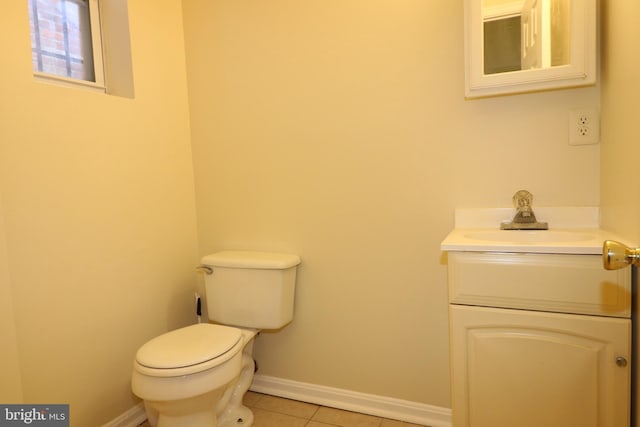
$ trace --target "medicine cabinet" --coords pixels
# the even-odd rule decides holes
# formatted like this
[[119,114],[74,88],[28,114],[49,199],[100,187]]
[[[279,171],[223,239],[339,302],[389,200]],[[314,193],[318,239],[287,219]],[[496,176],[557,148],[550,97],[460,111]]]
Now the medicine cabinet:
[[597,7],[596,0],[465,0],[465,94],[467,98],[474,98],[591,85],[596,83],[596,49]]

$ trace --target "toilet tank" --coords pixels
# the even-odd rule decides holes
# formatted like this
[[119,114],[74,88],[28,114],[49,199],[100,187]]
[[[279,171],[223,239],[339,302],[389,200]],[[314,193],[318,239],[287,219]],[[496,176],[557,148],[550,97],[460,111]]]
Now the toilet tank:
[[265,252],[239,251],[222,251],[202,257],[202,264],[212,269],[212,274],[205,274],[205,290],[208,314],[211,321],[227,325],[259,329],[278,329],[289,323],[293,318],[296,271],[300,259],[297,255]]

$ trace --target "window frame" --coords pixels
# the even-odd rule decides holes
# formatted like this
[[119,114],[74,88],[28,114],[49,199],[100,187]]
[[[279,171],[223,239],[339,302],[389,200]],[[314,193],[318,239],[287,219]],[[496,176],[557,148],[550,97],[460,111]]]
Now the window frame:
[[69,77],[34,70],[33,73],[35,80],[39,81],[56,84],[69,87],[81,87],[104,93],[106,92],[104,65],[104,53],[102,39],[102,32],[100,14],[101,16],[101,9],[100,0],[86,0],[89,14],[89,22],[91,34],[92,55],[95,81],[92,81]]

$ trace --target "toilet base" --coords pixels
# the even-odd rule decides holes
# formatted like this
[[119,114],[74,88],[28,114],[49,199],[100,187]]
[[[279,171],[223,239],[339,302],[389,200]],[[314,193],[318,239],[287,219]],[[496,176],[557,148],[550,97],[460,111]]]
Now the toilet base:
[[149,424],[153,427],[217,427],[216,420],[216,410],[209,403],[217,400],[221,397],[223,390],[216,390],[185,401],[151,402],[145,401],[145,407]]
[[243,399],[253,380],[255,369],[255,362],[252,356],[254,340],[256,334],[256,330],[242,330],[245,337],[245,343],[242,353],[237,356],[241,359],[240,375],[224,387],[219,389],[213,390],[202,395],[179,401],[150,402],[145,400],[145,408],[149,423],[153,427],[252,427],[254,420],[254,416],[251,410],[243,404]]
[[249,427],[253,425],[254,417],[253,413],[248,407],[244,406],[235,407],[234,410],[226,412],[223,416],[219,416],[217,422],[218,422],[217,427]]
[[218,427],[252,427],[254,418],[253,412],[247,407],[242,404],[243,398],[250,386],[253,380],[255,369],[255,362],[252,356],[253,348],[253,335],[243,350],[241,373],[236,382],[225,394],[220,402],[221,407],[218,413]]

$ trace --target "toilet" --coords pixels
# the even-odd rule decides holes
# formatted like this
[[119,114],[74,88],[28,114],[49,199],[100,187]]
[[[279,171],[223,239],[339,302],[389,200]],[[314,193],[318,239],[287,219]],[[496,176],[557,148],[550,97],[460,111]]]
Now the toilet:
[[294,295],[296,272],[300,259],[297,255],[265,252],[233,251],[222,251],[203,257],[199,270],[205,271],[205,296],[210,323],[199,323],[169,332],[152,339],[140,347],[136,354],[132,378],[132,392],[143,400],[149,423],[154,427],[224,427],[239,426],[248,427],[253,424],[253,415],[250,409],[242,405],[242,400],[253,379],[255,365],[252,355],[254,338],[261,329],[281,329],[293,320]]

